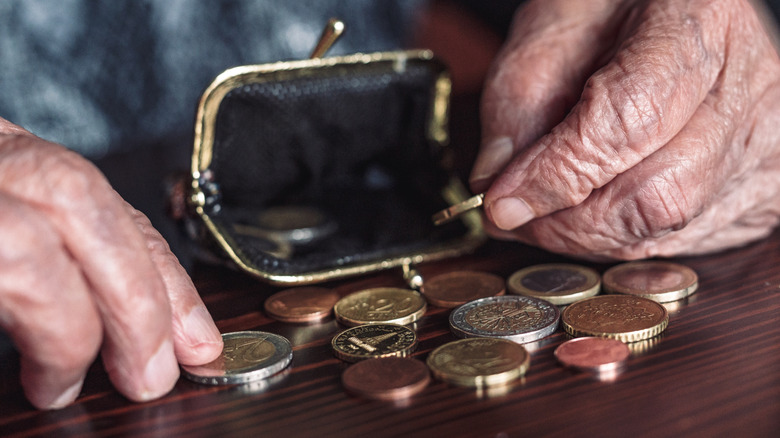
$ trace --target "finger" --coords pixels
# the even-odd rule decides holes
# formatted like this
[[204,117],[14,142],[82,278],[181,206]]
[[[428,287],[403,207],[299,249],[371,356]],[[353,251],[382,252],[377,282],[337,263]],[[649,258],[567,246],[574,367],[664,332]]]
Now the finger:
[[105,340],[102,351],[103,361],[112,383],[131,400],[142,401],[156,398],[168,392],[178,379],[179,371],[173,348],[170,307],[163,282],[148,253],[145,240],[124,208],[124,203],[95,167],[70,151],[34,138],[17,138],[13,144],[0,145],[5,157],[0,157],[0,184],[26,201],[40,206],[64,241],[68,250],[80,266],[92,290],[104,325]]
[[79,269],[70,256],[56,230],[43,218],[41,213],[13,198],[0,193],[0,264],[0,322],[12,338],[21,356],[21,382],[27,397],[33,405],[40,409],[57,409],[68,405],[78,396],[87,369],[97,356],[102,338],[102,328],[97,309]]
[[713,8],[702,10],[667,11],[665,2],[653,2],[639,19],[643,21],[609,63],[590,78],[579,102],[561,124],[522,155],[510,163],[488,192],[485,199],[487,216],[501,229],[513,229],[531,220],[580,203],[593,191],[634,166],[672,139],[688,121],[718,79],[724,56],[719,50],[728,21],[722,14],[711,13]]
[[612,49],[613,35],[625,20],[626,10],[623,2],[599,1],[593,2],[544,1],[528,3],[518,11],[513,24],[514,31],[495,62],[484,89],[481,109],[483,141],[470,178],[471,186],[475,193],[485,191],[494,178],[518,151],[524,149],[561,121],[566,113],[577,100],[587,77],[597,68],[597,63],[604,53]]
[[164,239],[144,214],[125,203],[126,209],[145,238],[150,256],[164,283],[171,306],[173,321],[173,331],[174,349],[179,362],[186,365],[200,365],[214,360],[222,352],[222,338],[207,309],[197,292],[190,278]]

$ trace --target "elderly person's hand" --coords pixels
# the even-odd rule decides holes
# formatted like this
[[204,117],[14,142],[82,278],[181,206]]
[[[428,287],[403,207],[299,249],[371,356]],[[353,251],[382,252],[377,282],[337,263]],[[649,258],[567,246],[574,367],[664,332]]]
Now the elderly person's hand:
[[0,324],[12,338],[21,355],[21,381],[27,397],[37,408],[54,409],[67,405],[78,396],[87,370],[99,352],[113,384],[127,397],[138,402],[153,399],[170,391],[179,376],[178,364],[202,364],[214,359],[221,351],[222,343],[220,335],[191,281],[165,242],[146,217],[122,200],[96,168],[76,154],[60,146],[46,142],[0,118]]
[[766,236],[780,219],[780,61],[766,30],[748,0],[699,1],[695,0],[578,1],[544,0],[529,2],[516,14],[512,34],[497,60],[486,84],[482,107],[483,143],[470,179],[474,192],[486,191],[485,208],[489,229],[495,236],[521,240],[556,252],[597,259],[628,259],[709,252],[741,244]]

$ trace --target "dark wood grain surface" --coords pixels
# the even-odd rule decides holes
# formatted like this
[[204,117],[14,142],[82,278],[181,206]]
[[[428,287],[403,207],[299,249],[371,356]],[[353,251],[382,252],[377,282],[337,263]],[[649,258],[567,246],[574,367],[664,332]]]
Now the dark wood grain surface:
[[[276,322],[262,312],[263,300],[278,289],[228,269],[204,265],[195,267],[193,277],[221,331],[262,330],[286,336],[294,346],[293,364],[280,375],[255,385],[228,387],[205,387],[182,379],[167,397],[144,404],[130,403],[113,389],[99,363],[92,368],[77,403],[58,412],[37,412],[25,400],[18,383],[18,370],[13,353],[3,356],[0,380],[0,436],[62,435],[66,434],[156,436],[475,436],[479,437],[554,436],[777,436],[780,431],[780,232],[746,248],[710,256],[676,260],[696,269],[700,277],[700,290],[686,301],[673,305],[669,327],[660,338],[640,346],[631,358],[625,371],[613,382],[602,382],[560,367],[552,352],[566,337],[560,330],[533,351],[530,369],[525,377],[502,389],[477,391],[435,381],[419,394],[403,402],[367,401],[345,393],[339,379],[348,365],[333,356],[328,342],[342,329],[333,319],[312,326]],[[420,267],[425,277],[460,269],[484,270],[506,277],[521,267],[565,259],[517,244],[491,242],[472,255]],[[416,328],[421,343],[414,357],[423,361],[434,347],[454,339],[447,327],[448,310],[431,306]],[[388,272],[327,284],[344,294],[372,286],[403,286],[400,271]],[[609,265],[590,265],[602,272]]]

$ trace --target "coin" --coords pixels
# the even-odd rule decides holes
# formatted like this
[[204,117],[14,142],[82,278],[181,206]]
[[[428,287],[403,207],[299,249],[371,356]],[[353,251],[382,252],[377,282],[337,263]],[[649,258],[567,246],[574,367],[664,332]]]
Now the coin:
[[618,293],[639,296],[659,302],[668,302],[680,300],[694,293],[698,287],[698,276],[691,268],[676,263],[661,261],[640,261],[621,264],[608,269],[603,276],[605,290],[610,293]]
[[213,385],[244,384],[266,378],[279,372],[289,365],[292,359],[292,349],[288,340],[284,337],[269,333],[257,331],[242,331],[222,334],[224,344],[222,354],[216,359],[208,364],[197,366],[182,366],[184,376],[189,379],[198,383]]
[[504,295],[505,291],[505,283],[504,279],[496,275],[484,272],[470,271],[459,271],[438,275],[424,282],[422,289],[423,294],[430,303],[440,307],[453,308],[473,300],[486,297]]
[[336,292],[326,288],[316,287],[299,287],[284,290],[277,293],[268,298],[264,304],[265,311],[272,317],[280,321],[297,323],[318,321],[324,319],[330,315],[336,302],[340,299],[340,295]]
[[653,337],[664,331],[668,324],[668,313],[662,305],[656,302],[645,298],[627,295],[605,295],[588,298],[571,304],[563,311],[562,318],[563,327],[566,332],[575,337],[586,336],[594,336],[611,338],[626,342],[635,342]]
[[484,193],[474,196],[454,205],[435,213],[432,218],[434,225],[441,225],[449,222],[455,219],[459,216],[469,211],[479,207],[483,204],[484,197]]
[[546,300],[553,304],[560,306],[570,304],[581,299],[596,295],[599,291],[601,282],[599,274],[595,270],[582,266],[571,264],[543,264],[528,267],[520,270],[511,275],[508,280],[508,288],[511,294],[530,296]]
[[459,307],[452,312],[449,319],[451,330],[459,337],[488,337],[503,338],[519,343],[527,343],[536,341],[553,333],[557,327],[560,314],[558,308],[546,301],[531,297],[511,295],[507,296],[490,297],[474,300]]
[[342,384],[348,392],[365,398],[389,401],[407,398],[423,390],[428,384],[430,380],[430,373],[426,365],[421,361],[411,358],[387,357],[385,358],[371,359],[359,362],[349,367],[342,375]]
[[331,344],[335,354],[339,359],[349,362],[355,362],[367,359],[387,357],[405,357],[412,353],[417,345],[417,337],[414,331],[401,325],[393,324],[370,324],[354,327],[346,330],[337,335],[332,339]]
[[257,214],[245,224],[234,224],[234,230],[241,234],[269,239],[273,241],[282,241],[297,245],[305,245],[322,239],[333,234],[337,228],[337,224],[322,211],[313,207],[300,205],[290,205],[286,206],[275,206],[267,208]]
[[334,312],[338,321],[346,326],[353,326],[376,323],[407,324],[415,322],[426,312],[426,302],[420,293],[409,289],[393,288],[372,288],[353,293],[340,299],[334,306]]
[[440,380],[460,386],[475,387],[482,387],[505,384],[525,374],[530,364],[530,356],[522,346],[508,340],[496,338],[469,338],[447,343],[437,348],[430,353],[426,362],[435,377]]
[[614,372],[621,369],[630,355],[629,347],[619,340],[599,337],[582,337],[566,341],[556,348],[554,355],[560,363],[567,367],[598,374]]

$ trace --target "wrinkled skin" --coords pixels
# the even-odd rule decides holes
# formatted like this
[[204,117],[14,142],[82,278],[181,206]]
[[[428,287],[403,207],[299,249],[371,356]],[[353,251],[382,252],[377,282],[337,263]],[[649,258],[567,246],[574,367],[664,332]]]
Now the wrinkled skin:
[[27,398],[39,409],[56,409],[66,406],[78,396],[87,370],[99,353],[115,387],[131,400],[144,401],[159,397],[170,391],[179,376],[178,364],[201,364],[211,361],[221,352],[222,343],[220,335],[191,281],[163,239],[144,215],[131,207],[113,190],[100,172],[86,160],[58,145],[46,142],[0,118],[0,325],[11,336],[21,356],[21,381]]
[[482,105],[483,142],[470,179],[474,192],[486,191],[485,206],[488,230],[496,237],[523,241],[556,252],[592,259],[627,259],[705,253],[740,245],[767,236],[780,219],[780,63],[777,52],[750,3],[744,0],[701,1],[697,0],[591,1],[545,0],[529,2],[517,12],[510,37],[499,55],[487,80]]

